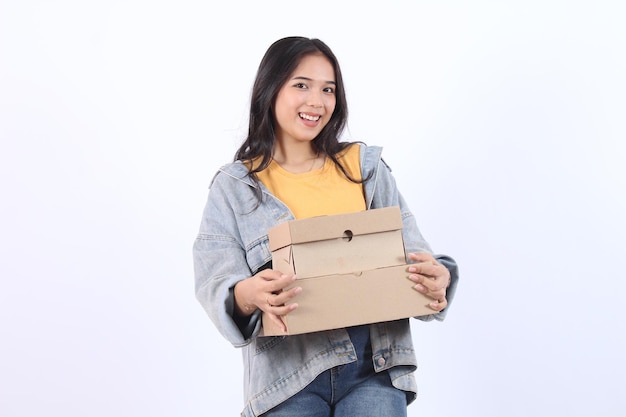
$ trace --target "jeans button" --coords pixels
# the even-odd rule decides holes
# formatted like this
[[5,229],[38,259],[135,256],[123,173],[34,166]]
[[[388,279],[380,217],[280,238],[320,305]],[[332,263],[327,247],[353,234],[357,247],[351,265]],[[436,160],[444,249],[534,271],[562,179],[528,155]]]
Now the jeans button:
[[384,366],[386,362],[386,361],[383,357],[379,357],[377,360],[377,365],[380,367]]

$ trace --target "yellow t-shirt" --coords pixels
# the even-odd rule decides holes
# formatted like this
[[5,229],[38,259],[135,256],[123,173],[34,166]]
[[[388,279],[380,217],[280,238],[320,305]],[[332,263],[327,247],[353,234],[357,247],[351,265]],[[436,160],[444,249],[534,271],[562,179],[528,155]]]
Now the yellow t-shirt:
[[[365,210],[366,208],[362,184],[350,181],[330,159],[326,158],[324,166],[319,169],[299,174],[295,174],[287,171],[274,161],[264,170],[258,173],[258,179],[279,199],[287,205],[297,219]],[[360,165],[360,148],[358,144],[353,144],[337,156],[339,160],[353,179],[361,180]]]

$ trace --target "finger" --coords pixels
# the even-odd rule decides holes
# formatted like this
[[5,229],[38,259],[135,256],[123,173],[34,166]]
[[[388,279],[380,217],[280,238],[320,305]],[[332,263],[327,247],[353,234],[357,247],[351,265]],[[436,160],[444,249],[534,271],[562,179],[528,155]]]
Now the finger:
[[442,283],[444,281],[437,281],[436,277],[434,277],[418,274],[409,274],[408,279],[414,282],[418,286],[425,288],[430,291],[435,291],[439,289],[444,287]]
[[427,294],[426,295],[436,301],[440,301],[446,299],[446,295],[445,291],[440,290],[440,291],[431,292]]
[[437,262],[434,257],[430,254],[425,252],[421,252],[417,253],[409,253],[408,255],[409,259],[415,262],[431,262],[435,264],[437,264]]
[[281,277],[285,275],[279,271],[274,270],[270,269],[265,269],[260,271],[256,274],[256,275],[266,281],[272,281],[280,279]]
[[284,306],[280,306],[274,307],[271,309],[274,310],[275,314],[279,316],[285,316],[299,307],[297,303],[291,303],[289,304]]
[[449,282],[449,278],[443,276],[435,277],[436,278],[412,275],[408,278],[415,283],[416,290],[422,288],[429,292],[445,292],[448,286]]
[[[292,289],[288,291],[284,291],[278,294],[270,293],[265,293],[265,301],[264,306],[266,309],[273,308],[272,312],[277,312],[276,308],[283,307],[287,305],[287,301],[291,300],[294,297],[302,291],[302,287],[298,287]],[[291,305],[295,303],[291,303]],[[292,310],[288,310],[287,312]]]
[[276,294],[280,293],[286,288],[293,284],[293,282],[297,279],[295,275],[291,275],[281,274],[279,277],[268,282],[267,291]]
[[410,264],[407,268],[408,272],[418,274],[425,275],[429,277],[435,277],[442,274],[445,274],[445,267],[441,265],[437,264],[432,264],[434,263],[427,261],[429,262],[423,262],[414,264]]
[[438,312],[440,312],[441,311],[447,307],[447,301],[445,297],[443,298],[430,303],[429,306],[432,309]]
[[271,320],[274,323],[280,328],[282,332],[286,332],[287,331],[286,326],[280,317],[280,316],[277,315],[272,313],[267,313],[267,315]]
[[434,300],[440,300],[446,297],[446,289],[444,288],[440,288],[435,290],[431,290],[423,285],[424,284],[417,284],[412,288],[415,290]]
[[283,316],[285,316],[296,309],[298,306],[295,302],[286,306],[264,306],[263,310],[272,321],[284,332],[288,331],[287,330],[286,326],[282,319]]
[[276,306],[279,305],[284,305],[296,296],[301,293],[303,287],[295,287],[288,290],[283,291],[270,297],[270,300],[272,300],[271,304]]

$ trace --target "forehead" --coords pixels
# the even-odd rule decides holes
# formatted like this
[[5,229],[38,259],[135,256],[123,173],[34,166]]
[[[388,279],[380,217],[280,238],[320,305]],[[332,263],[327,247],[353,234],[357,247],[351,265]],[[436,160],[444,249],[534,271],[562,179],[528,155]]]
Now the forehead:
[[313,55],[308,55],[304,56],[292,74],[290,78],[297,77],[305,77],[314,80],[335,82],[335,75],[333,66],[327,57],[321,54],[315,54]]

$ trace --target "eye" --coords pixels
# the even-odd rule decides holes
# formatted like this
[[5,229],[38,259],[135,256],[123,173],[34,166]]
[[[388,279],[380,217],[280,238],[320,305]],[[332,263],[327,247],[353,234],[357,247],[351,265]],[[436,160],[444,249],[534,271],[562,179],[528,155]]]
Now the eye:
[[303,83],[299,82],[301,83],[297,83],[293,86],[300,89],[306,89],[307,87],[308,86],[304,83]]
[[322,90],[327,93],[331,93],[331,94],[335,92],[335,89],[332,87],[327,87]]

